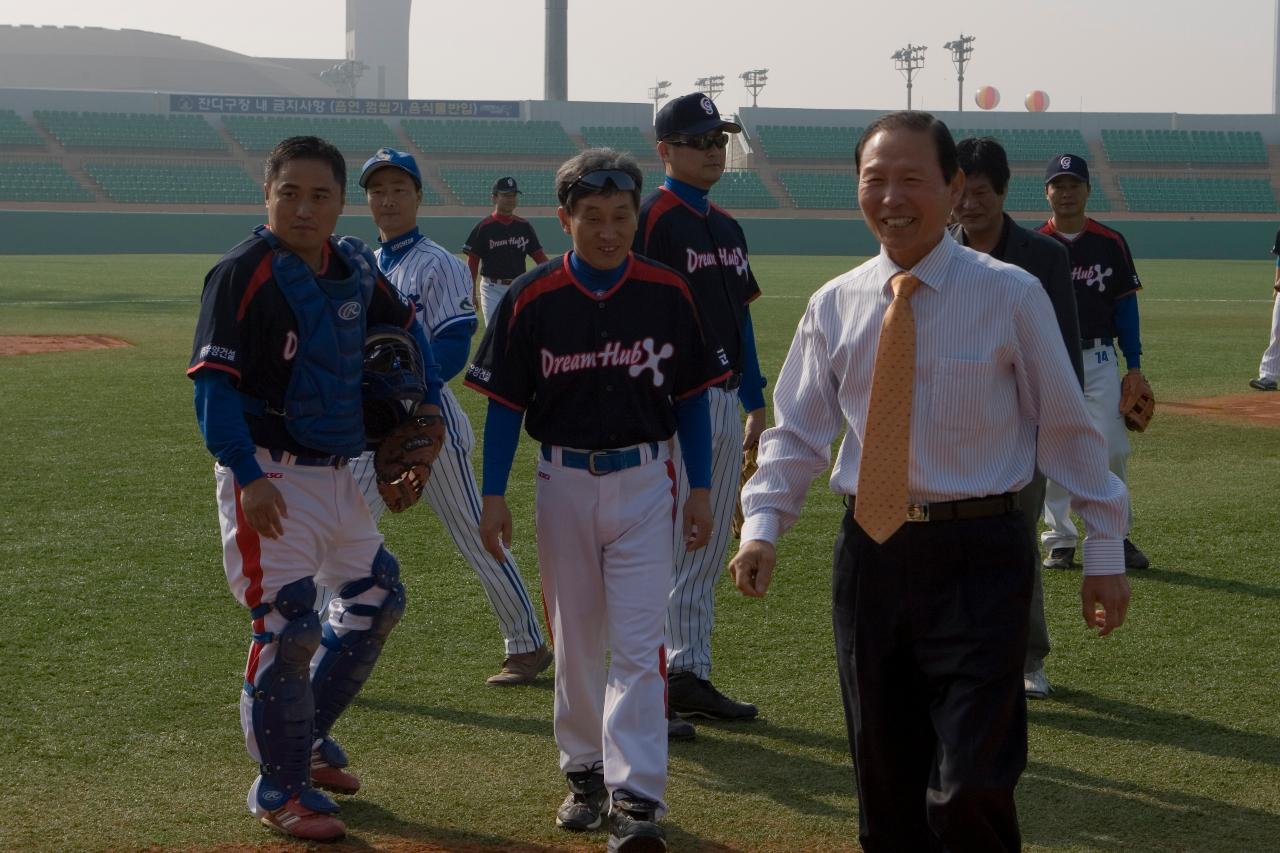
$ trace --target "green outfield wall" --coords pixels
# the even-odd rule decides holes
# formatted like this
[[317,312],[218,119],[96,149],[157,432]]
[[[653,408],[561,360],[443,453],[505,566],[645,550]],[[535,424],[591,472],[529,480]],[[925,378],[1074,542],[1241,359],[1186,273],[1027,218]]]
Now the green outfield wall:
[[[220,253],[244,238],[264,218],[260,214],[58,212],[0,211],[0,254]],[[1268,221],[1152,221],[1126,220],[1115,223],[1128,239],[1136,258],[1266,259],[1275,239],[1276,224]],[[875,243],[862,220],[768,219],[742,219],[752,251],[759,254],[836,255],[867,255],[875,252]],[[423,231],[450,250],[459,251],[477,218],[423,216],[421,222]],[[569,244],[558,222],[549,216],[530,218],[549,253],[562,252]],[[368,216],[343,216],[338,230],[370,240],[376,237]]]

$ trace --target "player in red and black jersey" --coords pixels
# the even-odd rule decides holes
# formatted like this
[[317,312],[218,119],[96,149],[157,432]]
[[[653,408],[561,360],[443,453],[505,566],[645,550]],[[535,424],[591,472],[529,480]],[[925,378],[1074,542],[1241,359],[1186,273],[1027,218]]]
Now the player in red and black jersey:
[[679,273],[630,252],[639,206],[641,173],[631,157],[597,148],[570,159],[556,174],[560,221],[573,240],[573,251],[518,278],[501,304],[467,373],[466,384],[490,397],[484,447],[482,538],[495,556],[510,539],[512,518],[503,498],[521,424],[541,444],[536,497],[537,543],[544,596],[555,647],[555,735],[570,792],[556,815],[559,826],[580,831],[599,828],[608,810],[611,850],[630,842],[647,849],[666,849],[657,819],[665,812],[666,752],[664,622],[676,535],[675,472],[667,441],[679,432],[692,489],[685,503],[682,548],[703,547],[710,533],[710,430],[705,390],[729,376],[727,356],[705,336],[689,287]]
[[507,176],[497,179],[492,190],[493,212],[473,228],[463,247],[466,254],[473,283],[473,303],[481,306],[487,327],[512,281],[526,271],[526,255],[540,265],[548,259],[530,222],[514,214],[520,192],[515,178]]
[[[1107,441],[1111,470],[1127,483],[1127,460],[1131,449],[1122,413],[1130,401],[1122,400],[1121,383],[1116,373],[1116,343],[1123,353],[1128,371],[1141,377],[1141,342],[1137,294],[1142,287],[1126,240],[1118,232],[1085,215],[1090,189],[1088,164],[1081,156],[1061,153],[1050,160],[1045,173],[1046,195],[1054,215],[1038,230],[1062,243],[1068,250],[1077,305],[1084,365],[1084,392],[1091,416]],[[1044,519],[1047,528],[1040,538],[1049,555],[1043,561],[1044,568],[1072,568],[1078,534],[1070,516],[1069,495],[1061,486],[1049,480],[1046,487]],[[1124,548],[1126,569],[1147,569],[1149,560],[1125,533]]]

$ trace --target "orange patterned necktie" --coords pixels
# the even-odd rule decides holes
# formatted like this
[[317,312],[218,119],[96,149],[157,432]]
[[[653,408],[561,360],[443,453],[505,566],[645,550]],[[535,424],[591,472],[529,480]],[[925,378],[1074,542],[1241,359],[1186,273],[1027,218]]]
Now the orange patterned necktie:
[[890,281],[895,295],[884,316],[876,355],[859,472],[854,518],[873,540],[882,544],[905,522],[908,502],[908,458],[916,339],[914,318],[909,299],[922,282],[910,273],[899,273]]

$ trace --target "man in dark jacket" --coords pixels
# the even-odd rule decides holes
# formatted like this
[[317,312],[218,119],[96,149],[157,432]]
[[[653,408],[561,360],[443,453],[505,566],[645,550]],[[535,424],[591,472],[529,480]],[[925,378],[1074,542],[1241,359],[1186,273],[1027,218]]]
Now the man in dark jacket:
[[[959,164],[966,177],[965,189],[954,211],[953,236],[962,244],[1030,272],[1038,278],[1050,298],[1071,365],[1083,386],[1083,370],[1076,302],[1072,287],[1068,254],[1057,241],[1017,225],[1003,209],[1011,174],[1005,150],[991,137],[961,139],[956,145]],[[1018,493],[1019,505],[1028,522],[1036,575],[1032,595],[1028,643],[1024,669],[1024,684],[1028,698],[1044,699],[1051,690],[1043,666],[1050,647],[1044,608],[1039,541],[1036,528],[1044,498],[1045,476],[1037,470],[1031,482]]]

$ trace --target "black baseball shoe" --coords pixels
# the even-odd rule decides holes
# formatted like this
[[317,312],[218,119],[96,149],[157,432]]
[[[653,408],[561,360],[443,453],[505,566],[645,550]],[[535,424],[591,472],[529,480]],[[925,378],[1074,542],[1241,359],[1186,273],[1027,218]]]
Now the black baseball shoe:
[[620,790],[614,793],[609,818],[609,834],[607,848],[608,853],[665,853],[668,849],[663,829],[656,822],[657,802],[637,798],[628,791]]
[[696,730],[693,724],[689,721],[676,716],[671,716],[667,721],[667,732],[669,741],[688,741],[696,739]]
[[1275,378],[1267,377],[1258,377],[1249,381],[1249,386],[1257,390],[1264,391],[1276,391],[1278,387],[1278,383]]
[[748,720],[756,717],[759,711],[754,704],[735,701],[721,693],[707,680],[699,678],[687,670],[668,674],[668,701],[672,713],[684,717],[702,717],[715,720],[730,721]]
[[1125,568],[1128,570],[1144,570],[1149,568],[1150,564],[1149,560],[1143,552],[1127,538],[1123,541],[1124,558]]
[[1075,551],[1074,547],[1051,548],[1050,554],[1041,562],[1043,567],[1049,569],[1059,569],[1068,570],[1073,568]]
[[566,830],[581,832],[596,830],[602,827],[604,809],[608,798],[602,773],[599,769],[566,773],[570,791],[557,812],[556,825]]

